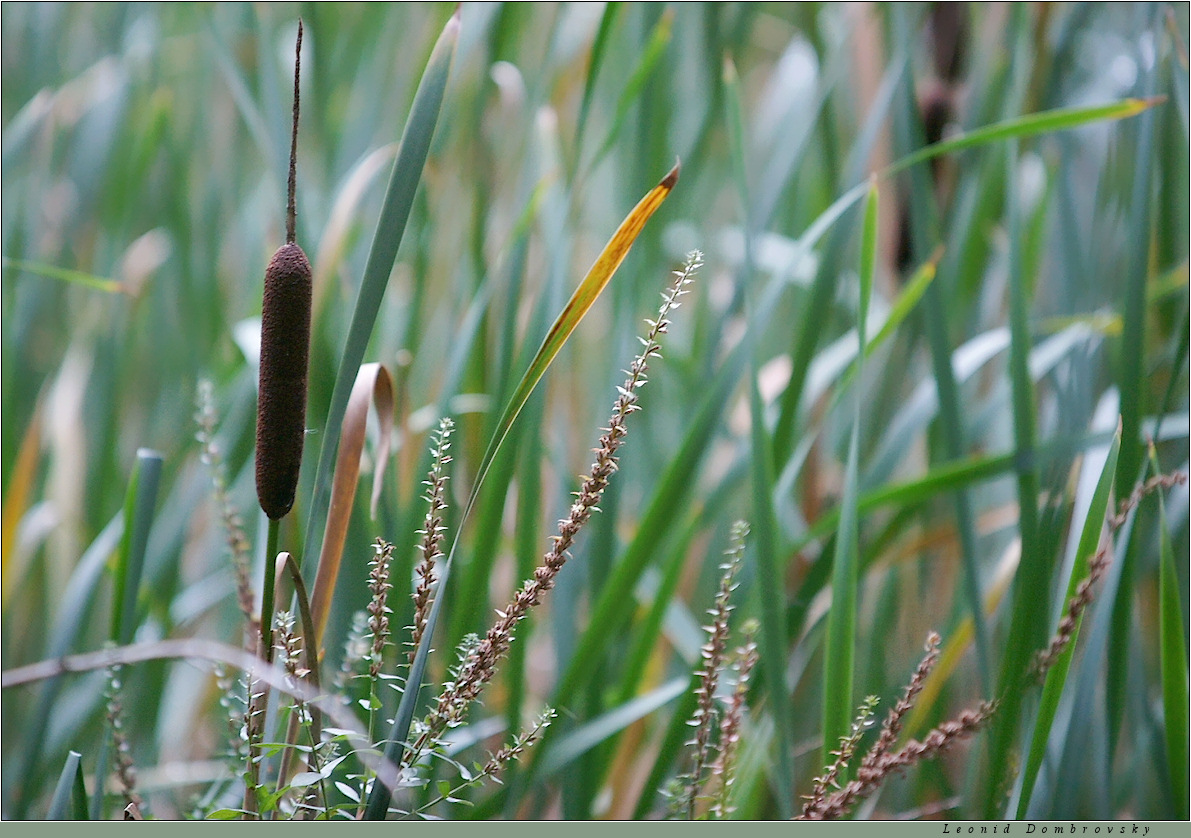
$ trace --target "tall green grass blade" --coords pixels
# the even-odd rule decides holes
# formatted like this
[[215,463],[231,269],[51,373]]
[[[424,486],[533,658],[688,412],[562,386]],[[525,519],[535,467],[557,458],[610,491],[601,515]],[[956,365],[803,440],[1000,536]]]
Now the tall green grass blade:
[[[950,279],[945,276],[942,281],[932,283],[924,294],[923,312],[938,405],[938,431],[942,439],[944,456],[951,460],[961,458],[967,453],[966,428],[954,367],[948,313],[957,304],[949,293]],[[983,611],[973,501],[965,491],[959,489],[951,497],[963,566],[962,599],[973,621],[978,672],[983,691],[990,692],[992,679],[988,632]],[[933,174],[919,165],[907,172],[911,212],[905,223],[909,225],[908,242],[913,261],[920,261],[937,248],[942,228]],[[895,111],[894,129],[899,149],[904,152],[921,146],[925,139],[914,91],[912,74],[907,74],[905,84],[900,88],[901,108]],[[906,28],[904,7],[896,7],[895,27],[902,50],[912,50],[912,40]]]
[[[804,393],[804,388],[821,332],[818,324],[828,321],[837,276],[834,267],[848,231],[842,228],[835,228],[824,249],[822,260],[813,282],[809,297],[803,306],[801,320],[791,355],[792,365],[791,377],[779,400],[779,412],[773,431],[774,469],[783,468],[795,449],[799,407]],[[817,231],[814,223],[800,239],[799,261],[809,251],[815,241],[866,193],[868,184],[860,184],[843,195],[819,216]],[[791,260],[791,268],[798,263]]]
[[304,576],[313,579],[313,560],[320,552],[342,422],[358,370],[363,360],[413,204],[438,120],[459,33],[459,15],[458,10],[446,24],[431,54],[413,100],[409,117],[404,129],[356,300],[355,307],[342,352],[326,421],[322,431],[322,439],[305,539]]
[[149,449],[139,449],[125,502],[123,532],[114,577],[113,618],[111,640],[120,645],[126,645],[132,640],[137,624],[137,608],[144,565],[145,551],[153,518],[163,461],[162,455]]
[[[1148,278],[1153,217],[1152,193],[1156,114],[1149,110],[1134,125],[1134,171],[1128,199],[1129,213],[1129,251],[1124,265],[1126,276],[1123,291],[1123,321],[1116,380],[1120,393],[1120,411],[1122,423],[1122,448],[1115,482],[1123,490],[1142,477],[1144,466],[1140,427],[1144,410],[1142,384],[1147,374],[1145,357],[1146,335],[1146,287]],[[1133,629],[1134,567],[1137,548],[1134,542],[1127,542],[1123,553],[1121,583],[1113,607],[1114,629],[1110,636],[1106,703],[1109,741],[1109,763],[1117,745],[1125,709],[1129,647]],[[1150,68],[1141,80],[1144,90],[1152,93],[1156,80],[1156,68]]]
[[940,254],[935,254],[931,259],[920,266],[905,284],[894,301],[884,322],[866,346],[866,357],[871,356],[874,351],[888,340],[891,336],[904,322],[920,301],[936,277]]
[[[1077,624],[1068,646],[1046,675],[1042,696],[1024,769],[1022,789],[1017,808],[1017,819],[1025,819],[1034,784],[1046,753],[1047,745],[1074,654],[1079,628]],[[1075,593],[1077,586],[1088,574],[1090,557],[1095,553],[1100,542],[1111,495],[1121,440],[1121,432],[1119,426],[1111,444],[1085,518],[1064,601],[1069,602]]]
[[[1189,754],[1189,720],[1188,653],[1185,639],[1186,631],[1180,592],[1183,587],[1179,579],[1167,521],[1164,499],[1159,491],[1157,524],[1159,540],[1159,612],[1158,619],[1160,668],[1163,702],[1163,714],[1167,768],[1169,772],[1171,792],[1174,798],[1176,818],[1184,821],[1191,817],[1189,765],[1191,761]],[[1158,465],[1152,445],[1150,451],[1151,468],[1157,473]]]
[[581,158],[582,142],[587,133],[587,125],[597,78],[604,61],[609,35],[620,15],[623,5],[618,2],[609,2],[605,6],[591,50],[583,93],[575,128],[576,146],[570,172],[572,178]]
[[[751,357],[749,387],[752,515],[750,552],[755,558],[758,577],[762,580],[758,588],[763,616],[760,643],[760,664],[777,735],[777,785],[782,788],[793,788],[793,733],[785,674],[787,646],[783,615],[785,607],[784,573],[777,560],[781,550],[774,498],[773,450],[765,422],[765,413],[758,386],[757,330],[750,332]],[[722,80],[731,166],[741,207],[741,225],[744,236],[744,276],[752,275],[755,231],[745,155],[745,126],[739,79],[734,61],[726,54],[723,60]],[[793,817],[793,800],[781,794],[777,799],[778,810],[783,818]]]
[[[823,744],[821,764],[825,766],[832,762],[831,753],[849,733],[854,712],[853,689],[859,591],[859,498],[858,473],[861,394],[856,391],[840,509],[839,528],[833,560],[831,606],[827,618],[826,643],[824,652],[823,715]],[[862,378],[866,336],[866,318],[875,267],[877,242],[877,189],[875,180],[870,184],[865,208],[861,241],[860,302],[857,326],[860,344],[858,359],[858,379]],[[846,783],[850,772],[845,768],[840,783]]]
[[[791,353],[792,369],[790,380],[779,401],[779,413],[773,429],[774,463],[777,470],[784,468],[794,449],[799,407],[803,397],[806,379],[820,336],[820,327],[834,292],[835,272],[830,268],[837,263],[847,231],[839,228],[829,239],[814,279],[809,298],[805,304]],[[849,156],[849,164],[840,184],[858,180],[867,169],[869,156],[886,119],[904,69],[905,59],[896,55],[891,62],[871,110]],[[868,186],[867,182],[857,184],[838,198],[812,222],[800,238],[797,255],[791,261],[791,268],[798,265],[819,239],[840,217],[867,193]]]
[[[920,478],[902,483],[896,483],[867,490],[859,496],[860,513],[865,514],[883,507],[904,508],[918,506],[945,492],[974,485],[1012,471],[1019,461],[1015,451],[1001,454],[985,456],[976,455],[935,466]],[[1052,442],[1040,447],[1036,453],[1038,466],[1056,463],[1085,448],[1103,444],[1109,440],[1107,435],[1095,434],[1073,440]],[[840,509],[836,507],[824,513],[794,544],[794,549],[799,550],[816,540],[826,537],[838,528]]]
[[[936,275],[937,261],[933,258],[920,266],[906,283],[892,304],[876,335],[866,342],[864,355],[867,360],[893,336],[915,309]],[[849,393],[858,371],[857,357],[859,345],[846,359],[841,359],[837,366],[847,365],[838,376],[823,376],[818,379],[819,387],[825,387],[836,383],[832,404],[832,410]],[[812,391],[816,396],[820,390],[816,388]],[[801,444],[805,446],[806,440],[805,436]]]
[[[477,470],[469,498],[463,509],[452,544],[438,578],[438,591],[445,591],[462,527],[474,506],[485,477],[513,424],[541,378],[568,338],[605,288],[648,220],[669,194],[678,179],[677,164],[630,212],[615,232],[555,320],[505,408]],[[424,677],[430,645],[445,596],[436,596],[427,620],[423,638],[416,653],[385,750],[385,757],[396,764],[401,761]],[[364,818],[371,820],[384,819],[392,794],[382,783],[376,783],[369,799]]]
[[87,798],[81,766],[81,753],[71,750],[68,755],[57,784],[47,814],[47,820],[89,820]]
[[[769,712],[773,718],[777,752],[778,788],[792,789],[794,780],[793,768],[794,736],[786,674],[788,645],[784,616],[785,608],[785,570],[778,558],[784,554],[773,498],[774,494],[773,456],[770,440],[764,422],[764,409],[757,382],[755,359],[749,386],[751,475],[752,501],[751,550],[755,559],[762,618],[759,641],[759,665],[763,674]],[[793,817],[797,802],[791,796],[783,794],[777,797],[778,810],[784,818]]]
[[679,170],[677,164],[655,188],[650,191],[626,217],[555,320],[508,402],[477,470],[476,482],[463,517],[467,515],[482,482],[509,430],[532,392],[566,341],[602,292],[648,220],[665,199],[677,182]]
[[753,231],[749,216],[749,189],[745,156],[745,129],[739,79],[734,61],[726,54],[723,59],[722,80],[725,109],[725,123],[728,134],[731,169],[735,182],[736,190],[742,206],[742,226],[746,237],[745,248],[746,263],[751,260],[752,248],[750,239]]
[[864,358],[868,352],[867,322],[876,266],[878,242],[878,202],[879,196],[876,177],[872,177],[870,181],[861,233],[861,257],[859,278],[860,282],[857,329],[859,338],[860,358]]
[[989,763],[993,771],[992,786],[1005,783],[1007,766],[1005,761],[1016,740],[1022,721],[1023,679],[1028,671],[1033,654],[1044,644],[1047,633],[1047,600],[1037,594],[1050,584],[1054,557],[1046,552],[1040,539],[1038,471],[1034,463],[1036,440],[1035,397],[1028,362],[1031,340],[1028,322],[1029,293],[1022,263],[1019,220],[1018,191],[1015,187],[1017,162],[1016,141],[1011,141],[1011,151],[1007,159],[1007,205],[1009,245],[1010,346],[1009,371],[1012,388],[1015,450],[1021,458],[1017,470],[1017,486],[1021,556],[1012,594],[1011,615],[1007,635],[1007,646],[1002,662],[998,685],[1002,700],[993,723]]
[[594,170],[615,144],[621,132],[625,120],[637,100],[663,57],[670,42],[674,14],[672,9],[667,9],[651,32],[649,40],[617,102],[616,110],[604,139],[586,167],[588,171]]

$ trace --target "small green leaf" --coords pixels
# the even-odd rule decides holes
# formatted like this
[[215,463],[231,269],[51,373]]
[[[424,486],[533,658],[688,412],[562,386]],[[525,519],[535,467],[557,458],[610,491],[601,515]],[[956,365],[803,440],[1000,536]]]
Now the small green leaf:
[[209,820],[236,820],[249,813],[245,812],[247,811],[228,808],[223,808],[210,813],[205,818]]
[[289,785],[291,789],[304,788],[317,782],[323,779],[322,773],[316,772],[302,772],[297,774],[290,780]]

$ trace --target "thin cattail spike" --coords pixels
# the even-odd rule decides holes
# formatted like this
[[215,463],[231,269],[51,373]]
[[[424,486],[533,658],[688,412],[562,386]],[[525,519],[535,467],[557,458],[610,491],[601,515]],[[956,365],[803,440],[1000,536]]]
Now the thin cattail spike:
[[[266,270],[262,315],[256,470],[258,495],[262,509],[271,520],[278,520],[289,512],[293,504],[304,441],[312,287],[312,272],[308,259],[296,242],[296,157],[299,105],[300,56],[303,27],[299,19],[295,57],[293,115],[286,218],[286,243],[275,252]],[[268,634],[271,625],[269,615],[262,615],[262,626]]]
[[296,158],[300,102],[299,86],[300,72],[300,57],[303,32],[302,21],[299,17],[295,51],[294,88],[293,95],[291,147],[288,174],[287,195],[286,243],[293,244],[296,240]]

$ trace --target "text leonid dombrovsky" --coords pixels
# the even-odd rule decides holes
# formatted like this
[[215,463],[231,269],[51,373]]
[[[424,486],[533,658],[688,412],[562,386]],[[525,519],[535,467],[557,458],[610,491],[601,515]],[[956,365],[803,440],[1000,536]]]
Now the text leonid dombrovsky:
[[1031,835],[1147,835],[1150,830],[1149,825],[1132,823],[1086,824],[1064,823],[1059,824],[1049,823],[1044,824],[1028,822],[1024,823],[980,824],[955,824],[943,822],[943,834],[952,835],[1005,834],[1010,833],[1013,826],[1017,827],[1018,834]]

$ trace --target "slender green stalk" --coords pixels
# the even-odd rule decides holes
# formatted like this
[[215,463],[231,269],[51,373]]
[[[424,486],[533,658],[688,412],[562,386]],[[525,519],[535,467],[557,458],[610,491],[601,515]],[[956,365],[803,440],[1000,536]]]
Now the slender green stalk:
[[273,615],[275,608],[276,561],[278,554],[280,519],[269,518],[268,524],[264,566],[262,581],[262,599],[260,619],[260,646],[258,653],[268,664],[273,662]]

